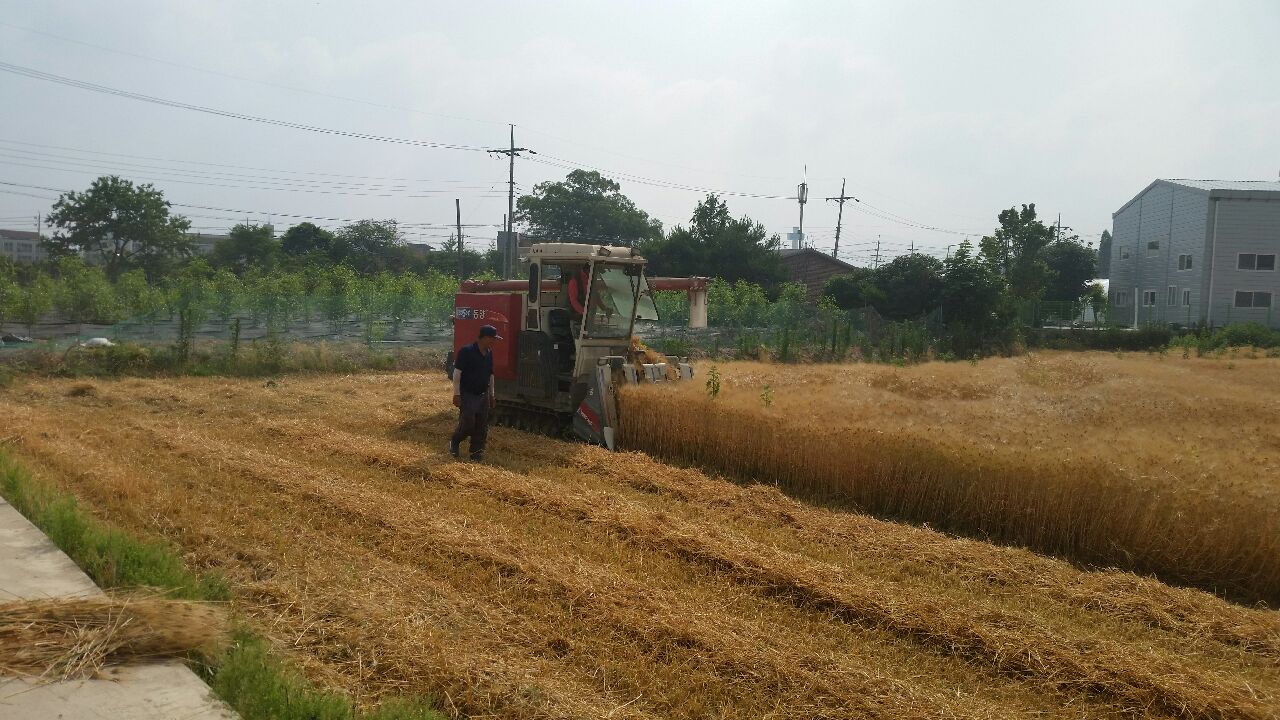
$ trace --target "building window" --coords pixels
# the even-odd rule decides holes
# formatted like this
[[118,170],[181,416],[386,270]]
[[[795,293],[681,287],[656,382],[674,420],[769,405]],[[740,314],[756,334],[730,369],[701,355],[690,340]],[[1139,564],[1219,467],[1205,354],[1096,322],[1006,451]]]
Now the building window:
[[1160,248],[1160,240],[1152,240],[1147,242],[1147,246],[1148,254],[1157,254]]
[[1193,269],[1193,256],[1189,254],[1180,254],[1179,259],[1178,268],[1180,271]]
[[8,252],[12,252],[14,248],[14,243],[10,241],[3,242],[3,247],[4,251]]
[[18,243],[18,251],[28,253],[32,251],[32,243]]
[[1126,291],[1117,291],[1114,296],[1115,297],[1114,304],[1119,307],[1128,306],[1130,299]]
[[1235,291],[1234,307],[1239,308],[1270,308],[1272,301],[1272,293],[1259,291]]
[[1188,307],[1190,306],[1191,302],[1191,291],[1188,289],[1184,289],[1182,296],[1182,305]]
[[1156,305],[1157,295],[1157,291],[1153,290],[1148,290],[1143,292],[1143,307],[1152,307]]
[[1128,249],[1122,249],[1121,252],[1121,259],[1129,259],[1130,257],[1130,253]]
[[1176,306],[1178,298],[1178,288],[1175,286],[1168,286],[1167,305],[1170,306]]
[[1237,269],[1241,270],[1274,271],[1276,266],[1276,254],[1268,254],[1239,253],[1238,258]]

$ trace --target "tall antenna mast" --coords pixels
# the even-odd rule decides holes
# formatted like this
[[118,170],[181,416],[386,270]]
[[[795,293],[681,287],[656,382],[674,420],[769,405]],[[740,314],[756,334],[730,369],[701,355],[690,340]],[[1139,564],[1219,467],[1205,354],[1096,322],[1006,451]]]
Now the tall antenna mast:
[[804,207],[807,202],[808,195],[807,172],[807,163],[804,167],[802,183],[799,184],[797,197],[799,204],[799,213],[798,242],[801,248],[805,247],[805,242],[803,229],[804,213]]

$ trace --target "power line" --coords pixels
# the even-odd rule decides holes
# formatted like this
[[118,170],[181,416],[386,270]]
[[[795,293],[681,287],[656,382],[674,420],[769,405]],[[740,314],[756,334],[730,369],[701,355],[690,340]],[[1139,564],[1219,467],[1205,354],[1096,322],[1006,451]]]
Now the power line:
[[176,101],[124,90],[54,74],[35,69],[0,61],[0,71],[47,82],[118,97],[179,109],[321,134],[426,148],[486,152],[490,149],[482,147],[441,142],[409,139],[336,129],[263,117]]
[[[65,86],[158,105],[246,121],[327,135],[420,147],[506,154],[513,153],[514,147],[502,150],[446,142],[418,140],[336,129],[264,117],[192,104],[129,91],[58,75],[35,69],[0,61],[0,71]],[[562,169],[588,169],[631,182],[660,188],[717,194],[724,196],[764,199],[791,199],[785,196],[715,189],[618,172],[553,156],[547,155],[531,160]],[[952,230],[917,222],[886,210],[862,203],[856,208],[869,215],[921,230],[960,235],[973,234],[965,231]],[[509,216],[508,227],[512,224]]]
[[64,42],[91,48],[101,51],[230,79],[289,91],[369,106],[424,115],[484,124],[506,124],[501,122],[453,115],[429,112],[411,108],[307,89],[268,81],[257,78],[247,77],[118,49],[14,24],[0,20],[0,25]]
[[[174,177],[162,172],[157,174],[140,174],[132,170],[113,170],[107,165],[50,160],[43,161],[80,166],[82,167],[59,167],[42,164],[25,163],[6,160],[4,164],[9,167],[19,167],[60,172],[97,174],[104,171],[84,168],[108,168],[107,172],[126,174],[132,179],[156,182],[184,184],[211,187],[260,191],[273,191],[342,196],[423,199],[444,196],[450,193],[456,194],[457,189],[448,190],[418,189],[389,192],[361,192],[320,188],[268,181],[226,182],[207,182],[196,179],[204,176],[187,174]],[[0,151],[0,158],[6,158],[6,154]],[[208,180],[218,180],[222,178],[212,177]],[[482,193],[468,193],[476,195]]]
[[471,180],[449,179],[426,179],[355,175],[284,169],[209,162],[107,152],[81,148],[16,141],[0,138],[0,145],[4,144],[64,151],[79,153],[168,163],[269,172],[362,180],[373,180],[393,182],[443,183],[476,182]]
[[[344,223],[356,223],[370,218],[343,218],[297,214],[274,211],[269,212],[263,211],[170,202],[171,206],[217,212],[232,213],[236,216],[253,215],[305,220],[314,220]],[[64,193],[69,191],[60,188],[20,183],[0,179],[0,186],[49,191],[57,193]],[[412,228],[448,228],[454,226],[450,223],[397,222],[397,226]],[[497,227],[497,224],[474,224],[463,227]],[[25,192],[11,191],[0,188],[0,192],[12,194],[29,195]],[[56,200],[57,197],[30,195],[41,199]]]

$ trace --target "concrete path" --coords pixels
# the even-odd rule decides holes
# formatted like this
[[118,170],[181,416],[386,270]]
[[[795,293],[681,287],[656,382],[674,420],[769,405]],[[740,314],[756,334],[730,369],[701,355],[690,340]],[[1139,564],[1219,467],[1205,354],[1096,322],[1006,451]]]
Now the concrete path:
[[[179,660],[118,666],[104,670],[103,677],[74,681],[40,682],[27,679],[0,677],[0,718],[7,720],[84,720],[100,718],[114,720],[234,720],[238,717],[212,694],[210,688]],[[41,532],[0,497],[0,601],[95,595],[103,592]]]

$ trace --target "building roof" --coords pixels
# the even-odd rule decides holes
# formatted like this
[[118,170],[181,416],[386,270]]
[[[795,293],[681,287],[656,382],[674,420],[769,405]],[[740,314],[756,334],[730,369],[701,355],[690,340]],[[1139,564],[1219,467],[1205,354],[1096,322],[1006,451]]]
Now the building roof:
[[1210,198],[1265,199],[1280,199],[1280,181],[1169,179],[1156,179],[1145,188],[1113,213],[1114,217],[1126,209],[1158,184],[1173,185],[1203,193]]
[[1210,191],[1259,191],[1280,192],[1280,181],[1252,181],[1230,180],[1165,179],[1166,182],[1196,189]]
[[854,266],[827,253],[821,252],[813,248],[784,248],[779,251],[783,260],[788,260],[802,255],[809,254],[815,255],[819,258],[830,263],[841,266],[851,271],[856,269]]
[[12,240],[25,240],[36,241],[41,239],[40,235],[33,231],[24,231],[18,230],[0,229],[0,237]]

